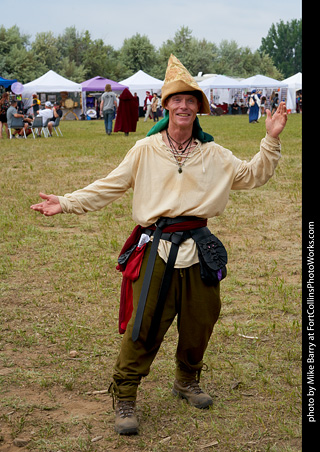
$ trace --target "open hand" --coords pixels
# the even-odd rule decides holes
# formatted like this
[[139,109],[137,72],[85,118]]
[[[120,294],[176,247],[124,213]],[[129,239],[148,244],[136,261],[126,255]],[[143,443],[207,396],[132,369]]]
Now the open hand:
[[50,194],[52,195],[48,195],[43,193],[39,193],[39,195],[44,201],[40,203],[30,206],[32,210],[38,211],[46,216],[51,216],[57,214],[62,213],[62,209],[60,204],[59,199],[56,195]]
[[274,138],[278,138],[279,134],[281,133],[285,126],[287,121],[287,112],[285,102],[281,102],[273,116],[271,114],[270,110],[266,110],[267,116],[265,123],[266,125],[266,130],[269,135]]

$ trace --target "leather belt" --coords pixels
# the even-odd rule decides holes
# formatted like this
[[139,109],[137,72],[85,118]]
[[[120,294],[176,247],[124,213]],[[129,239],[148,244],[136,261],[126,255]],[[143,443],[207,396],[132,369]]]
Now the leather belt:
[[149,331],[146,342],[146,348],[150,349],[154,343],[159,328],[167,294],[171,283],[175,263],[179,247],[181,243],[192,236],[188,230],[175,231],[170,233],[163,232],[168,226],[190,221],[197,221],[202,223],[199,227],[203,228],[203,224],[207,220],[202,220],[196,217],[178,217],[173,219],[161,217],[155,224],[156,228],[154,232],[152,244],[147,264],[139,300],[134,324],[132,334],[132,339],[135,343],[139,337],[142,320],[151,280],[155,262],[158,250],[158,246],[161,238],[168,240],[172,243],[160,288],[157,303]]

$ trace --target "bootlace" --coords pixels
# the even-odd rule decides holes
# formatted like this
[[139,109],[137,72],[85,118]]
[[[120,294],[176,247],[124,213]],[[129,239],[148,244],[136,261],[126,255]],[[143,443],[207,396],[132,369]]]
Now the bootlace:
[[187,389],[189,389],[192,393],[199,394],[203,393],[203,392],[199,386],[198,382],[195,379],[194,381],[190,383],[187,385]]
[[132,417],[134,414],[135,402],[131,401],[118,401],[117,404],[117,410],[121,418],[130,417]]

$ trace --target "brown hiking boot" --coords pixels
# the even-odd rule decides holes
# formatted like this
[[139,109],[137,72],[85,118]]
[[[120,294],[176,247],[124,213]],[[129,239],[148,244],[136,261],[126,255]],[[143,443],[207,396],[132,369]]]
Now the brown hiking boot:
[[135,401],[118,400],[116,406],[116,410],[115,429],[117,433],[127,435],[134,434],[138,434],[138,421],[135,412]]
[[212,398],[207,394],[203,392],[199,386],[199,383],[195,380],[188,382],[184,382],[176,380],[175,379],[172,391],[174,395],[187,400],[189,404],[197,408],[202,409],[209,408],[213,403]]

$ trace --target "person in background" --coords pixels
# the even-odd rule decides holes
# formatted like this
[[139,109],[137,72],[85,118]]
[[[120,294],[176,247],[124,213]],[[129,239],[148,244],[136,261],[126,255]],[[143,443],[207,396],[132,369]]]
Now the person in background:
[[138,114],[137,106],[135,98],[126,87],[119,97],[119,105],[115,122],[114,131],[115,132],[123,131],[126,136],[130,135],[129,132],[135,132],[136,130]]
[[110,84],[106,84],[105,88],[105,92],[102,94],[100,106],[100,115],[104,117],[105,130],[107,135],[111,135],[112,130],[112,126],[115,113],[115,111],[117,108],[117,99],[115,93],[113,93]]
[[272,115],[274,114],[277,109],[279,105],[279,100],[278,95],[276,92],[275,94],[272,101]]
[[53,105],[50,101],[46,101],[45,104],[45,108],[41,110],[39,110],[37,116],[38,116],[42,117],[43,121],[43,126],[47,126],[49,119],[50,121],[53,115],[52,110]]
[[145,123],[150,116],[151,118],[152,108],[152,97],[149,91],[146,91],[146,97],[144,103],[145,117],[144,121]]
[[151,107],[153,117],[153,121],[155,122],[159,121],[158,111],[159,103],[160,103],[158,97],[156,93],[153,94],[153,95]]
[[240,108],[236,100],[234,100],[233,104],[231,106],[231,112],[233,115],[241,113],[240,112]]
[[256,91],[257,90],[252,90],[251,94],[249,98],[249,123],[258,123],[258,119],[259,119],[261,115],[260,108],[260,100],[259,96]]
[[260,105],[261,111],[261,116],[265,116],[266,112],[266,100],[267,100],[265,95],[262,95],[261,98],[261,107]]
[[9,139],[9,131],[7,121],[7,111],[10,106],[9,99],[9,94],[6,92],[4,92],[0,100],[0,139],[4,137],[2,135],[3,131],[3,127],[5,128],[6,134]]
[[49,133],[49,136],[52,136],[53,126],[57,118],[59,118],[61,119],[63,113],[60,107],[60,103],[59,102],[55,102],[53,106],[52,111],[53,115],[47,124],[48,129]]
[[13,137],[22,138],[24,137],[24,133],[27,136],[32,133],[30,129],[28,129],[28,125],[33,121],[29,118],[25,118],[25,117],[22,113],[18,113],[17,106],[17,100],[12,100],[10,106],[7,111],[7,120],[8,128],[10,129],[11,127],[13,118],[23,118],[24,123],[24,127],[20,129],[15,129],[13,133],[12,134]]
[[35,92],[32,96],[33,100],[32,101],[33,115],[34,117],[37,116],[40,109],[40,105],[41,103],[36,93]]
[[139,102],[139,98],[136,92],[135,91],[133,98],[134,96],[135,104],[136,102],[137,114],[137,123],[139,120],[139,115],[140,117],[139,112],[140,105]]

